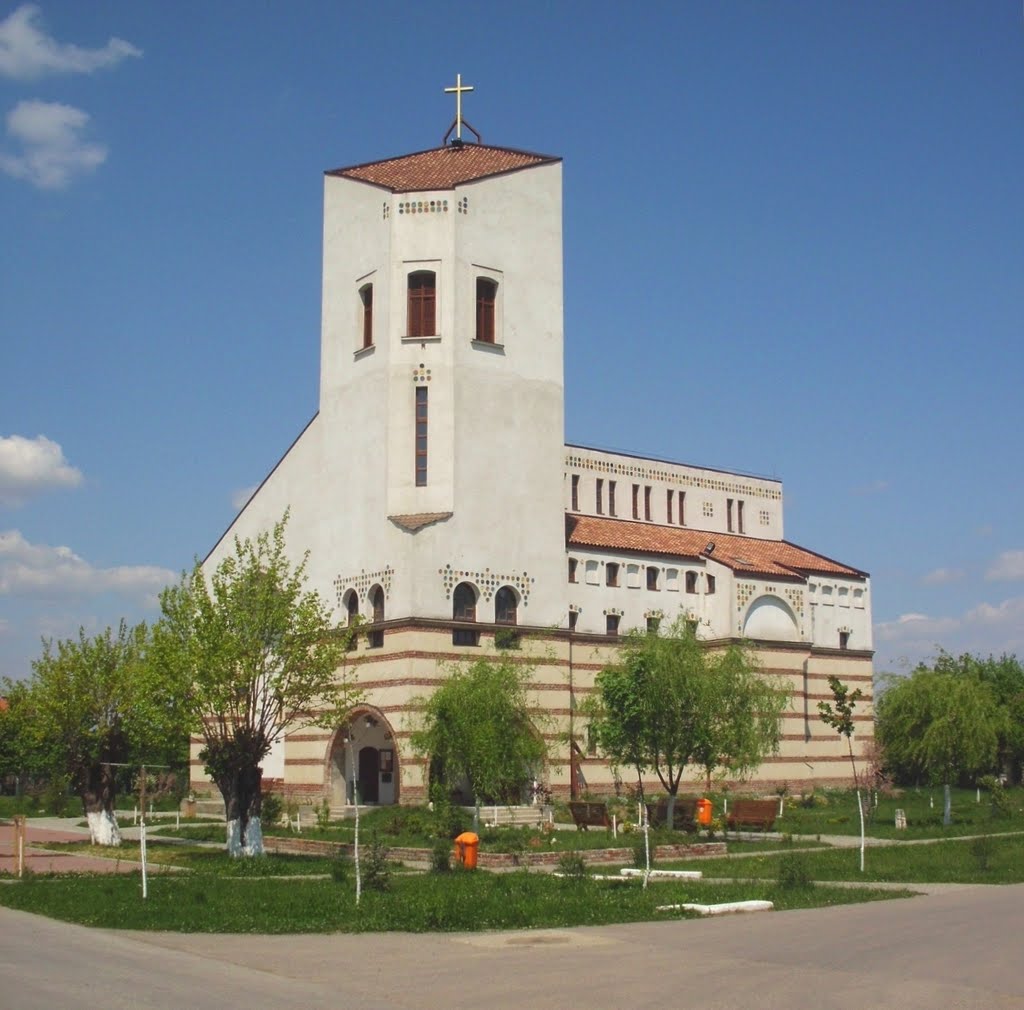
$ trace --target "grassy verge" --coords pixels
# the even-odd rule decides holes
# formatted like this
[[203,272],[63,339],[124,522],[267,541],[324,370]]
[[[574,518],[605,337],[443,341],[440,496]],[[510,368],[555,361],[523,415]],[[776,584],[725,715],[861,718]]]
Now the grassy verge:
[[780,909],[831,905],[894,897],[892,892],[823,887],[784,889],[765,883],[722,885],[660,883],[644,890],[637,885],[608,886],[592,880],[576,882],[530,873],[490,874],[480,872],[395,877],[389,892],[366,891],[357,909],[351,882],[259,879],[242,880],[202,875],[161,875],[150,882],[148,900],[141,901],[139,876],[32,879],[0,887],[0,904],[89,926],[191,932],[301,933],[305,932],[448,931],[581,926],[679,917],[679,913],[659,913],[655,906],[692,901],[707,903],[755,898],[773,900]]
[[876,881],[914,883],[979,883],[1000,884],[1024,882],[1024,836],[989,835],[979,839],[938,841],[933,843],[907,846],[898,845],[869,848],[866,852],[864,875],[859,872],[859,850],[855,848],[759,855],[733,860],[711,859],[657,864],[666,868],[700,869],[710,876],[727,876],[735,878],[769,880],[777,879],[786,861],[799,860],[811,879],[819,881]]

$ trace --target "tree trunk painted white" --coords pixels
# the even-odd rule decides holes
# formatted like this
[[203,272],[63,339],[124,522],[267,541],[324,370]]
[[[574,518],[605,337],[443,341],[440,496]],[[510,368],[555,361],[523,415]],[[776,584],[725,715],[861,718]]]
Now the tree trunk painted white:
[[948,783],[944,785],[944,798],[943,821],[943,825],[947,827],[951,825],[951,788]]
[[101,810],[89,812],[86,815],[91,837],[92,844],[102,846],[119,846],[121,842],[121,836],[116,820],[111,811]]
[[261,821],[260,817],[250,817],[247,826],[245,842],[242,841],[240,819],[229,820],[226,825],[226,846],[228,854],[233,857],[250,856],[260,856],[264,854],[264,848]]
[[858,808],[860,819],[860,870],[863,874],[865,870],[865,824],[863,806],[860,790],[858,788],[857,792]]

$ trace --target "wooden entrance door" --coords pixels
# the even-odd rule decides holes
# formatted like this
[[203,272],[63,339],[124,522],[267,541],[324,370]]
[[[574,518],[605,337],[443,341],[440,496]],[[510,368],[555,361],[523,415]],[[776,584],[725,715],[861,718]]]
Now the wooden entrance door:
[[379,799],[379,752],[377,748],[371,747],[364,747],[359,751],[358,769],[359,798],[362,803],[377,803]]

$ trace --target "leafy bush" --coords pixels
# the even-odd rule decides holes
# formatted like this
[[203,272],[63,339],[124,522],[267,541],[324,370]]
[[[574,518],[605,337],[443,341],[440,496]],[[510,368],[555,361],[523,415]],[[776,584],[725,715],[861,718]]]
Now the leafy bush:
[[330,805],[326,797],[322,802],[314,807],[314,812],[316,819],[318,828],[324,832],[330,827],[331,813]]
[[338,884],[346,884],[351,878],[353,870],[353,863],[351,858],[343,848],[339,847],[337,854],[331,862],[330,869],[330,874],[333,881]]
[[284,807],[283,800],[277,794],[271,793],[267,793],[262,796],[261,807],[261,820],[264,825],[269,826],[275,826],[281,822]]
[[992,818],[1010,818],[1013,814],[1012,805],[1007,791],[1000,780],[991,774],[978,780],[978,785],[990,793],[991,813]]
[[379,837],[378,833],[374,831],[367,849],[364,862],[362,866],[362,884],[368,890],[383,892],[390,890],[391,884],[391,868],[389,860],[390,850]]
[[40,809],[46,813],[61,816],[65,815],[70,804],[67,781],[60,777],[55,777],[46,786],[40,796]]
[[435,841],[431,852],[430,873],[443,874],[450,873],[452,869],[452,852],[450,843],[445,838],[440,838]]
[[[633,861],[634,867],[642,870],[647,868],[647,846],[646,848],[643,834],[639,832],[637,841],[633,848]],[[655,845],[650,844],[650,866],[653,867],[655,863]]]
[[580,883],[587,880],[588,876],[586,864],[581,853],[577,851],[567,851],[560,856],[557,866],[558,872],[563,879],[571,883]]
[[785,890],[807,889],[813,886],[809,865],[804,854],[799,852],[789,852],[780,857],[778,864],[777,882],[780,889]]

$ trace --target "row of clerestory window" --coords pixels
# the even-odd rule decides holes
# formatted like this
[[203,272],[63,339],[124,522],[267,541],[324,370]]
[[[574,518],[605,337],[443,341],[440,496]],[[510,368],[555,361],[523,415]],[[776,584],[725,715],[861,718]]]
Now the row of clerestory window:
[[[662,587],[662,569],[651,565],[627,564],[628,588],[640,588],[639,573],[642,566],[645,570],[645,586],[648,591],[660,591]],[[606,562],[605,567],[604,584],[609,587],[619,587],[621,583],[621,564],[617,562]],[[701,573],[695,570],[684,570],[685,593],[696,594],[700,592],[699,583]],[[678,581],[679,568],[665,568],[664,573],[665,587],[670,591],[679,591]],[[586,561],[586,583],[593,585],[599,584],[598,562],[594,560]],[[579,559],[568,557],[568,583],[579,583]],[[705,594],[710,595],[716,592],[716,577],[709,572],[705,572]]]
[[[617,481],[603,478],[595,478],[595,514],[617,517]],[[632,519],[637,520],[652,521],[652,485],[631,484]],[[686,525],[686,491],[671,489],[666,489],[665,522],[670,525]],[[571,474],[571,511],[580,511],[580,474]],[[739,515],[740,532],[742,532],[742,502],[740,502]]]
[[[434,271],[418,270],[410,273],[407,279],[407,308],[406,337],[432,337],[437,335],[437,277]],[[490,278],[480,276],[475,279],[475,318],[474,341],[493,344],[496,340],[496,310],[498,290],[498,283]],[[362,349],[372,347],[374,343],[373,296],[373,283],[366,283],[359,290],[362,315]]]

